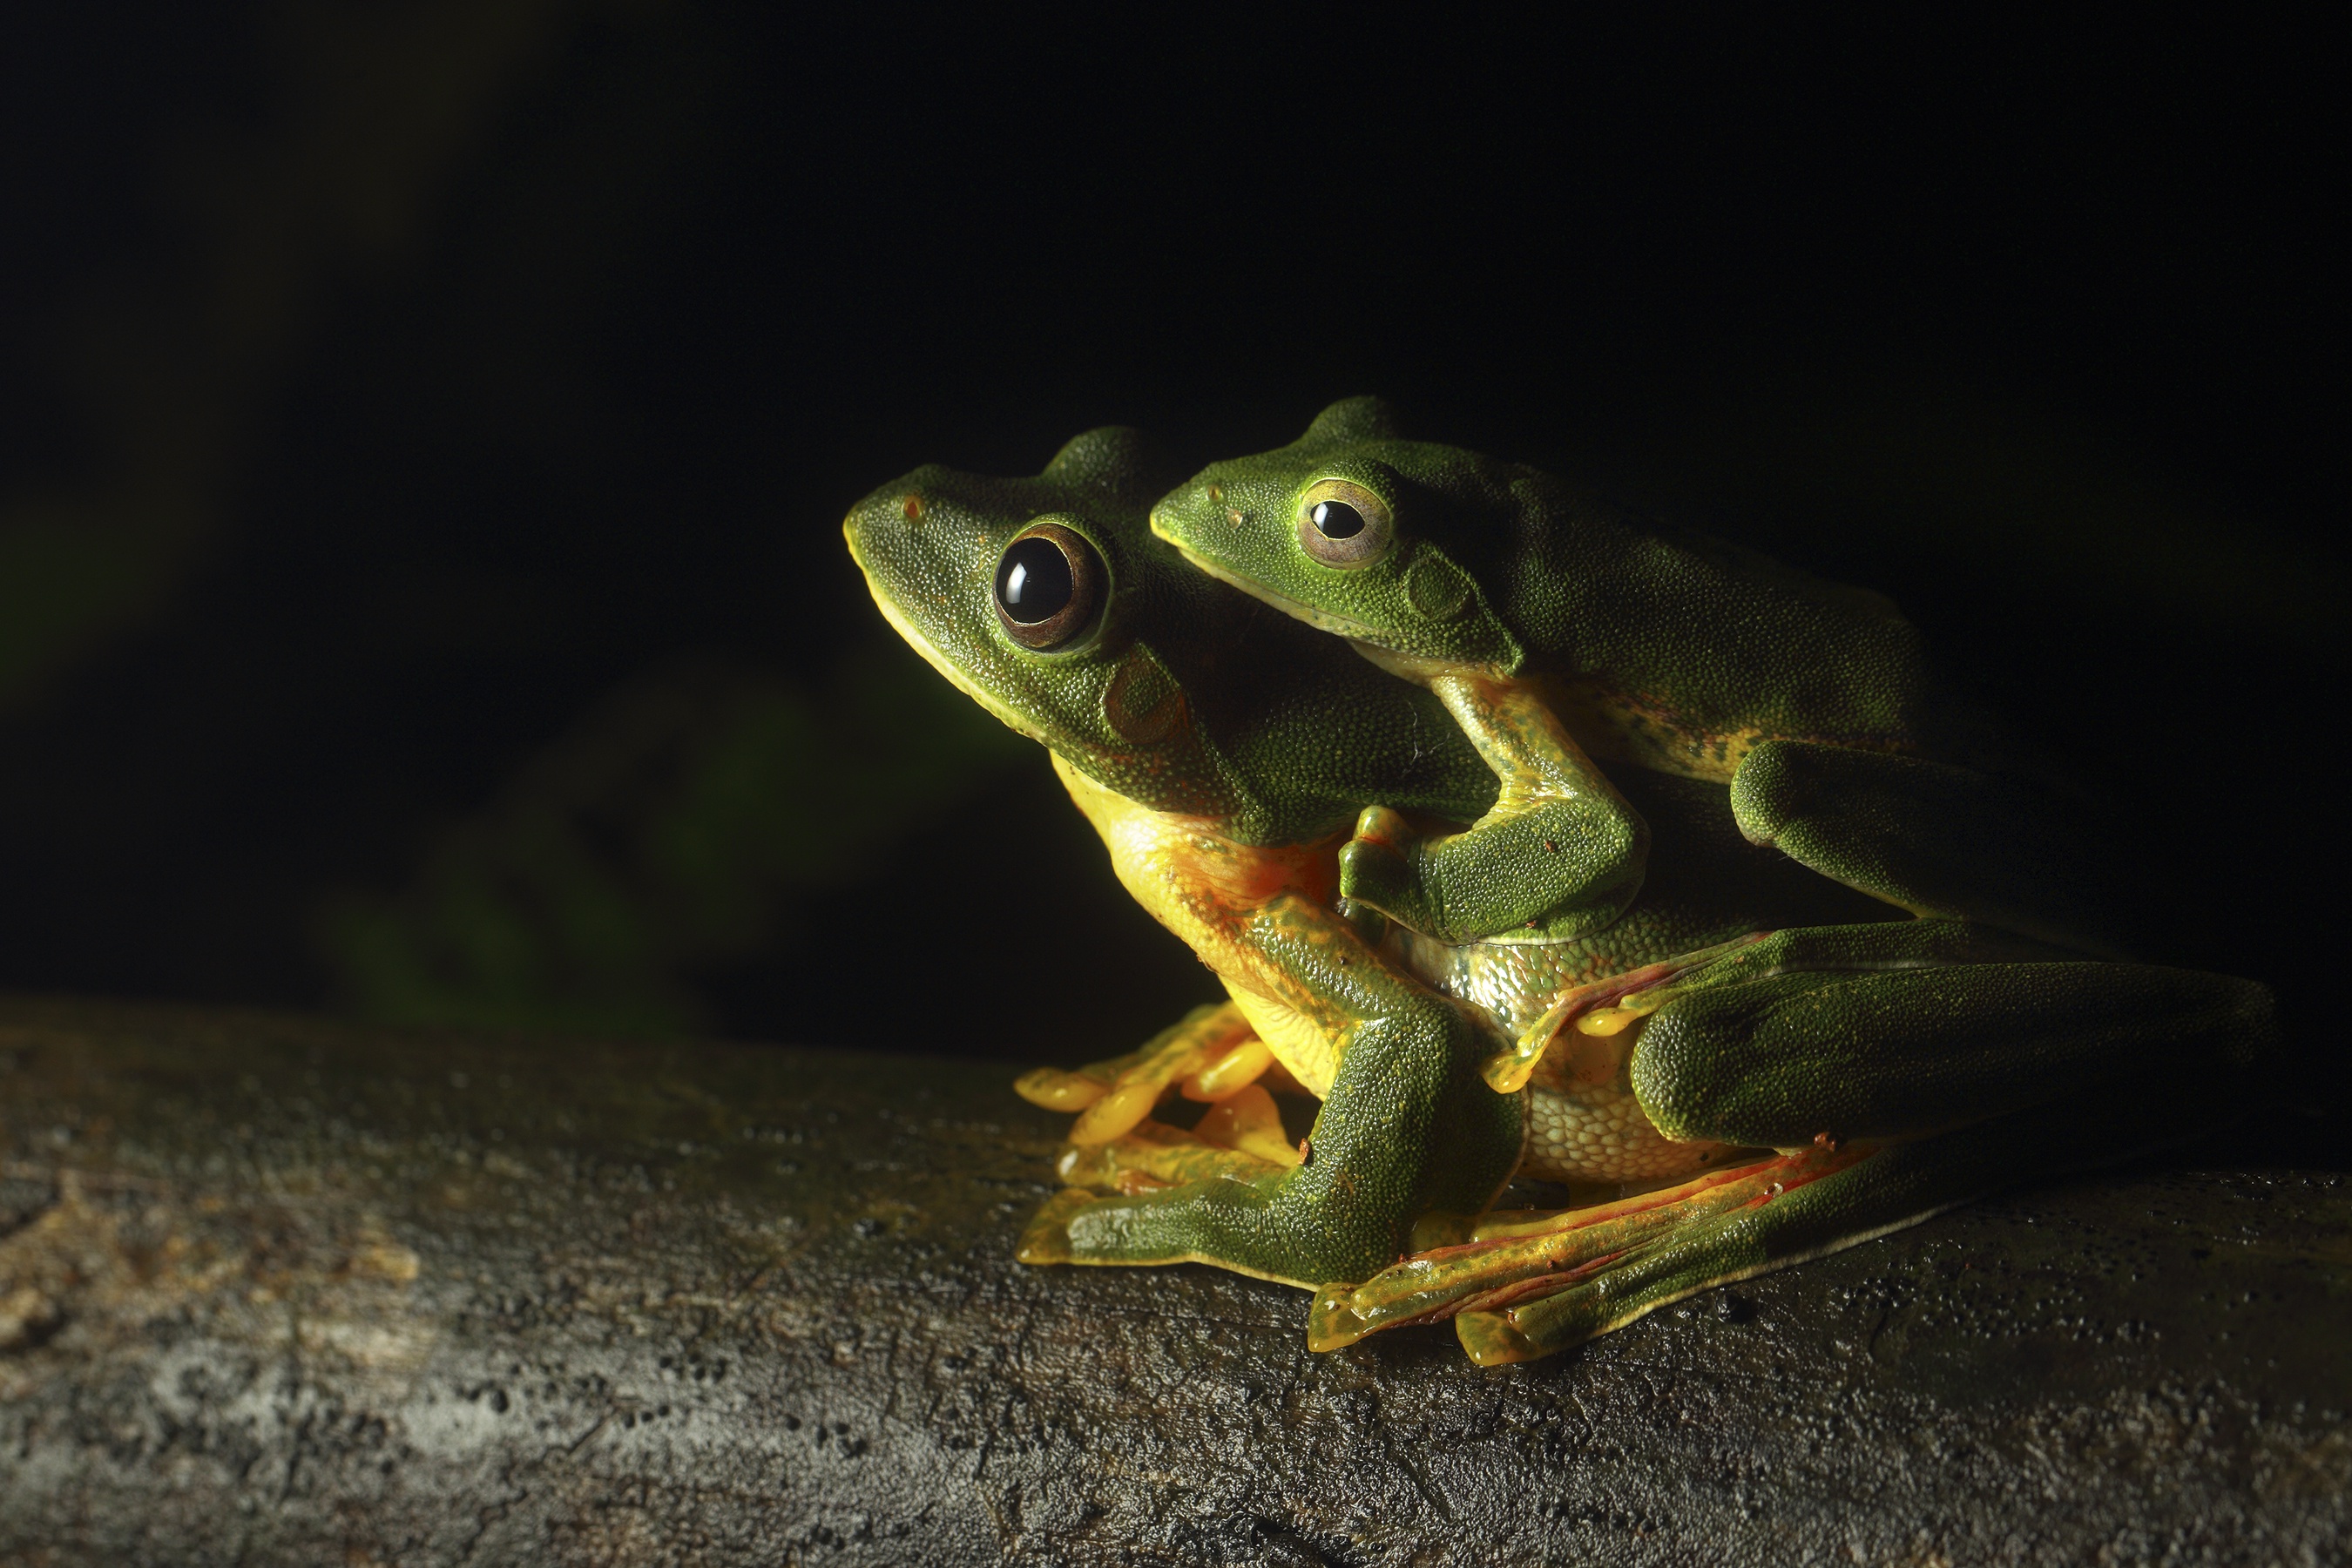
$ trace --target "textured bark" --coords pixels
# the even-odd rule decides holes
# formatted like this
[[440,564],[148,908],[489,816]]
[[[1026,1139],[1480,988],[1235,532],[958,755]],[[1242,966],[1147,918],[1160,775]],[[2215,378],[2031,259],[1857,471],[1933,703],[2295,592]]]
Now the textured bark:
[[242,1014],[12,1002],[0,1016],[0,1560],[37,1563],[2324,1563],[2352,1556],[2351,1184],[2339,1175],[2139,1169],[1979,1204],[1907,1232],[1664,1311],[1576,1354],[1486,1373],[1465,1363],[1445,1330],[1412,1331],[1320,1358],[1304,1350],[1301,1293],[1209,1270],[1027,1270],[1010,1259],[1017,1222],[1040,1198],[1059,1120],[1020,1104],[999,1067],[722,1045],[658,1047],[402,1035]]

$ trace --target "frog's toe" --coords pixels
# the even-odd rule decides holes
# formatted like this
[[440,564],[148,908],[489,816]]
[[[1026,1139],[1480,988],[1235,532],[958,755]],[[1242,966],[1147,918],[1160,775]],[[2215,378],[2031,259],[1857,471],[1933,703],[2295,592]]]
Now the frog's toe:
[[1079,1145],[1105,1144],[1129,1133],[1180,1083],[1191,1098],[1213,1100],[1231,1094],[1263,1074],[1273,1060],[1234,1004],[1229,1003],[1200,1006],[1133,1053],[1070,1071],[1049,1068],[1035,1068],[1014,1081],[1015,1092],[1042,1108],[1079,1113],[1069,1138]]
[[1103,1098],[1111,1087],[1108,1078],[1094,1076],[1085,1069],[1073,1071],[1046,1067],[1035,1068],[1015,1079],[1014,1091],[1028,1102],[1048,1110],[1073,1113],[1084,1110]]
[[1244,1070],[1255,1058],[1255,1034],[1236,1005],[1230,1002],[1199,1007],[1148,1045],[1118,1073],[1106,1093],[1081,1112],[1068,1137],[1078,1145],[1102,1144],[1122,1136],[1138,1124],[1180,1084],[1208,1072],[1234,1089],[1248,1081]]
[[1085,1189],[1072,1187],[1054,1194],[1027,1222],[1016,1244],[1015,1256],[1021,1263],[1038,1266],[1066,1264],[1072,1261],[1067,1223],[1076,1213],[1099,1199],[1097,1194]]
[[1217,1177],[1246,1180],[1281,1168],[1282,1163],[1252,1151],[1260,1142],[1253,1137],[1249,1150],[1234,1142],[1226,1128],[1212,1127],[1205,1137],[1147,1119],[1128,1132],[1104,1144],[1066,1145],[1056,1163],[1056,1173],[1067,1187],[1132,1195]]
[[[1269,1047],[1253,1035],[1210,1059],[1208,1063],[1181,1082],[1181,1091],[1185,1099],[1214,1103],[1237,1095],[1274,1072],[1277,1064]],[[1278,1075],[1286,1083],[1290,1081],[1286,1072]]]
[[1433,918],[1414,858],[1421,841],[1401,815],[1386,807],[1371,806],[1360,813],[1353,837],[1339,851],[1339,889],[1343,897],[1378,910],[1417,930],[1426,929]]
[[1287,1141],[1277,1107],[1268,1090],[1251,1082],[1214,1103],[1192,1129],[1193,1135],[1204,1142],[1241,1152],[1276,1167],[1293,1167],[1302,1163],[1304,1157],[1299,1148]]
[[1538,1358],[1552,1352],[1534,1345],[1513,1326],[1507,1312],[1476,1312],[1458,1315],[1454,1320],[1457,1340],[1471,1361],[1481,1367],[1504,1365]]

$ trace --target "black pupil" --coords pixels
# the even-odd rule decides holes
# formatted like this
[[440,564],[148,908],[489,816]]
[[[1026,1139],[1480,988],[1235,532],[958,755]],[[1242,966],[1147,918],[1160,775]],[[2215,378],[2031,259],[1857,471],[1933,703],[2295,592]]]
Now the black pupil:
[[1311,514],[1311,521],[1318,531],[1330,540],[1342,540],[1351,538],[1362,531],[1366,526],[1365,521],[1358,510],[1343,501],[1328,500],[1317,503]]
[[1057,544],[1041,536],[1018,541],[1007,550],[1001,563],[997,578],[997,596],[1007,616],[1017,624],[1029,625],[1046,621],[1067,605],[1073,595],[1073,581],[1067,560]]

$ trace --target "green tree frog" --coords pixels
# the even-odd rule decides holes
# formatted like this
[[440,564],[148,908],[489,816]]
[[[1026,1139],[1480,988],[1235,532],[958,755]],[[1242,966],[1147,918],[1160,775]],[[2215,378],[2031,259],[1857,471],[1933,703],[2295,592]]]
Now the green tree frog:
[[1937,676],[1918,632],[1877,594],[1819,581],[1721,542],[1627,521],[1559,478],[1455,447],[1403,439],[1377,398],[1333,404],[1293,446],[1213,466],[1155,506],[1151,526],[1202,570],[1349,642],[1370,659],[1433,691],[1498,773],[1502,790],[1493,812],[1462,834],[1425,838],[1394,811],[1368,810],[1343,855],[1342,892],[1446,941],[1547,937],[1570,917],[1627,896],[1641,835],[1610,827],[1590,756],[1727,784],[1742,830],[1822,873],[1916,914],[1973,919],[2106,956],[2121,956],[2078,821],[2068,822],[2058,794],[2005,762],[1996,732]]

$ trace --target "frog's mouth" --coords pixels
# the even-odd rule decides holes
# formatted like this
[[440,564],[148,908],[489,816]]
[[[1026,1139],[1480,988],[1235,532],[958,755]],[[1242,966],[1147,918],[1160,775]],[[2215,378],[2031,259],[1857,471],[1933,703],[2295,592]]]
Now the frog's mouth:
[[1154,515],[1151,531],[1173,546],[1189,564],[1206,574],[1317,628],[1356,641],[1370,641],[1376,635],[1372,626],[1298,601],[1228,571],[1211,559],[1195,552],[1160,529]]

